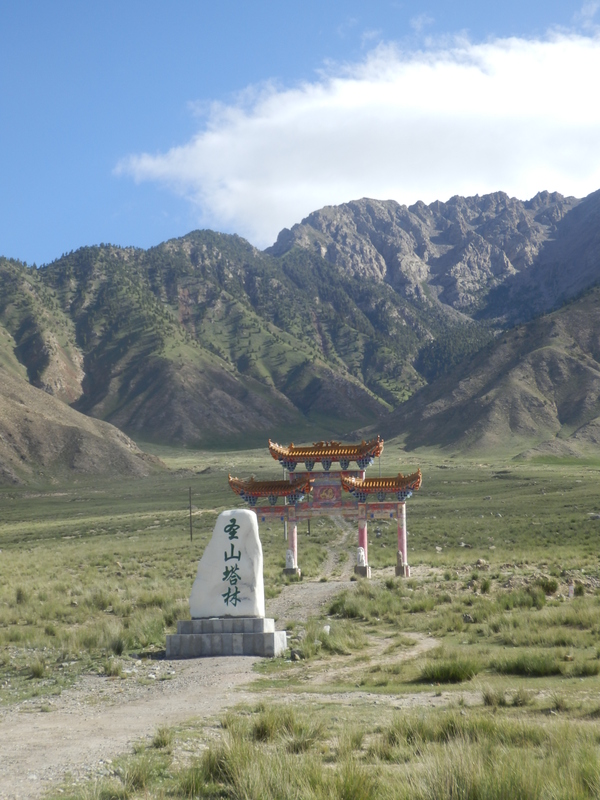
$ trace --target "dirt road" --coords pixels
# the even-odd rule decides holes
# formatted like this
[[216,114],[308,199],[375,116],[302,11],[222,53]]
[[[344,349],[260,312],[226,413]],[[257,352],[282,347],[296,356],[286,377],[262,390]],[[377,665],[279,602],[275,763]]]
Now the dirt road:
[[[69,774],[76,780],[110,771],[110,760],[130,749],[135,741],[153,734],[158,726],[179,723],[194,717],[209,717],[220,713],[229,706],[256,698],[242,689],[257,677],[252,670],[256,658],[232,657],[179,661],[131,662],[132,674],[125,680],[116,680],[94,675],[83,677],[74,688],[55,698],[23,702],[9,710],[0,711],[0,798],[27,800],[42,796],[52,785],[59,783]],[[267,604],[267,615],[277,617],[282,624],[285,619],[303,620],[323,612],[323,608],[342,587],[352,585],[343,581],[320,582],[307,581],[285,587],[281,594]]]

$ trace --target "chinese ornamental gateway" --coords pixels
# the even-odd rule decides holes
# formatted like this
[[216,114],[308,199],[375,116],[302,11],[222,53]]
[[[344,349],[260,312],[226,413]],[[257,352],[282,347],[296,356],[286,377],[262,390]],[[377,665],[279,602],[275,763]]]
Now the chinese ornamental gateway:
[[398,539],[396,576],[410,577],[407,548],[406,501],[421,487],[422,477],[420,469],[409,475],[399,474],[389,477],[367,478],[366,471],[381,455],[385,444],[379,435],[375,439],[354,444],[345,444],[335,441],[298,446],[292,444],[283,446],[269,440],[270,455],[284,467],[284,479],[271,481],[243,480],[229,476],[229,483],[233,491],[248,503],[255,512],[259,521],[280,520],[285,523],[288,533],[288,549],[286,555],[286,573],[301,575],[298,560],[298,522],[320,516],[341,516],[358,524],[358,546],[355,573],[370,578],[371,571],[368,561],[368,521],[376,519],[396,519],[398,526]]

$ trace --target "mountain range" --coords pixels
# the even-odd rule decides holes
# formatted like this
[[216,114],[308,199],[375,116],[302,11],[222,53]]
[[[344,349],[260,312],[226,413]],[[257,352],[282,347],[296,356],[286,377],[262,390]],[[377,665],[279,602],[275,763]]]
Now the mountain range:
[[[321,209],[280,234],[273,246],[261,252],[240,237],[199,230],[147,250],[103,244],[73,251],[38,269],[0,257],[0,374],[31,385],[50,401],[60,402],[88,417],[109,422],[137,440],[208,446],[252,443],[294,431],[296,438],[333,436],[374,425],[391,435],[404,434],[408,446],[433,444],[476,449],[511,440],[516,448],[540,447],[547,438],[563,437],[566,447],[578,452],[577,426],[593,424],[598,394],[595,344],[599,329],[596,292],[580,296],[600,281],[600,191],[580,200],[543,191],[525,203],[500,193],[411,206],[367,199]],[[4,408],[8,381],[0,379],[0,399]],[[586,377],[573,378],[586,358]],[[570,404],[583,411],[569,415],[564,409]],[[496,424],[502,406],[505,422]],[[534,409],[536,397],[545,411]]]

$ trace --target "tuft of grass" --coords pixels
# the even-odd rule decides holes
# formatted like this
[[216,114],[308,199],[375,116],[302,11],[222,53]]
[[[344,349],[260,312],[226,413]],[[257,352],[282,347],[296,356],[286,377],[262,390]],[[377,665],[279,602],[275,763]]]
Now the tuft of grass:
[[152,740],[152,746],[156,749],[162,749],[171,748],[173,741],[173,733],[171,729],[165,726],[160,726],[157,730]]
[[343,759],[348,758],[354,753],[361,750],[363,745],[365,734],[364,729],[357,725],[345,726],[338,740],[338,757]]
[[22,605],[26,603],[28,599],[28,595],[25,589],[20,586],[16,588],[15,595],[15,600],[17,605]]
[[267,706],[262,704],[258,707],[259,713],[258,719],[253,722],[251,736],[254,741],[261,742],[270,742],[279,737],[292,734],[293,732],[296,720],[296,713],[292,707],[274,706]]
[[563,674],[563,666],[555,655],[537,652],[523,652],[514,657],[493,661],[491,665],[493,670],[500,674],[505,674],[518,675],[528,677],[545,677]]
[[565,697],[556,693],[552,695],[551,709],[557,712],[564,712],[568,711],[570,707],[569,703]]
[[46,669],[46,664],[44,659],[40,657],[36,657],[29,665],[29,674],[32,679],[40,679],[44,677]]
[[484,705],[492,707],[504,707],[508,705],[505,692],[504,690],[495,690],[489,687],[484,689],[482,693]]
[[126,648],[125,638],[121,635],[117,635],[111,639],[110,644],[110,648],[115,655],[120,656],[122,655]]
[[119,772],[122,781],[129,794],[146,790],[155,782],[158,777],[165,773],[166,769],[166,762],[157,753],[155,757],[147,752],[143,752],[127,760]]
[[423,667],[417,680],[420,682],[434,683],[459,683],[470,680],[480,671],[481,665],[473,659],[460,659],[457,657],[446,659],[441,659],[427,662]]
[[600,663],[596,660],[592,661],[587,661],[580,663],[576,663],[571,670],[571,675],[579,677],[589,677],[598,675],[600,672]]
[[511,705],[514,707],[523,707],[530,704],[533,698],[533,694],[522,687],[519,687],[514,693],[511,700]]
[[111,658],[106,660],[103,665],[103,670],[105,675],[112,678],[117,677],[122,677],[123,675],[122,665],[120,661]]

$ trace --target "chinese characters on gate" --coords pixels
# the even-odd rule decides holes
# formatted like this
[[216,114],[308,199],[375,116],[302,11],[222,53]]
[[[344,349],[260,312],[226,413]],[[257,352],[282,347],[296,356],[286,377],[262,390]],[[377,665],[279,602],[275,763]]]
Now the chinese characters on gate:
[[[228,536],[230,543],[230,554],[225,549],[224,554],[225,569],[223,575],[223,581],[229,584],[227,591],[222,594],[224,602],[228,607],[230,603],[235,608],[240,601],[240,591],[237,585],[241,578],[239,571],[239,564],[241,557],[241,550],[235,551],[235,544],[233,540],[238,540],[237,532],[240,527],[236,522],[236,518],[231,518],[229,523],[225,526],[224,531]],[[230,566],[227,562],[232,562]]]

